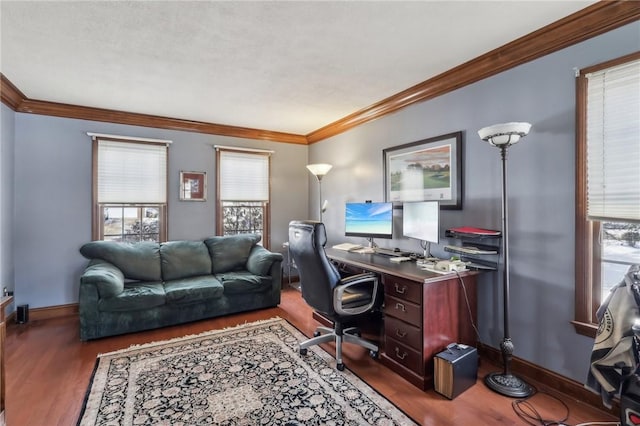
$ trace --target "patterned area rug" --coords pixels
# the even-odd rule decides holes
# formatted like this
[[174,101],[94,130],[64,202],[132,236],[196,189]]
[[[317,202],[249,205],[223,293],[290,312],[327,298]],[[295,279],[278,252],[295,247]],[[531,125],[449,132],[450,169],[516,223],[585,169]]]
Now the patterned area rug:
[[416,425],[407,416],[349,371],[339,372],[334,368],[335,360],[319,347],[310,348],[306,357],[298,354],[297,344],[306,337],[280,317],[222,330],[129,348],[121,351],[100,355],[78,425],[340,425]]

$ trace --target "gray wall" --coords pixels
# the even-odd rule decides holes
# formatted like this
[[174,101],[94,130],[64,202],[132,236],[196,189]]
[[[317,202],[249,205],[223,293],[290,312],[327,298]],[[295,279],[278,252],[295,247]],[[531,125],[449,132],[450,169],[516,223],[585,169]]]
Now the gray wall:
[[[14,186],[13,178],[14,170],[15,112],[5,105],[1,103],[0,116],[0,236],[0,292],[5,286],[11,292],[14,288],[14,261],[13,250]],[[12,307],[8,307],[7,311],[12,310]]]
[[[272,220],[271,249],[283,252],[282,245],[287,239],[287,227],[290,220],[307,217],[308,197],[307,146],[232,138],[192,133],[17,113],[15,119],[15,205],[14,238],[16,304],[27,303],[33,308],[74,303],[78,298],[78,278],[86,262],[78,252],[80,246],[91,239],[91,141],[86,131],[130,136],[169,139],[173,141],[169,151],[169,239],[198,239],[215,235],[215,152],[213,145],[249,147],[274,150],[271,172]],[[189,171],[206,171],[208,175],[208,193],[206,202],[178,201],[180,170]]]
[[[510,149],[508,158],[511,280],[511,333],[515,346],[515,355],[579,381],[586,377],[593,340],[576,334],[570,322],[574,315],[574,283],[575,85],[574,68],[581,68],[624,55],[640,48],[640,22],[627,26],[429,101],[412,106],[311,146],[309,156],[311,162],[329,162],[335,167],[323,180],[323,197],[329,201],[329,207],[324,216],[330,244],[346,241],[365,243],[364,239],[344,238],[344,203],[348,201],[383,200],[382,149],[461,130],[464,132],[464,210],[442,212],[441,236],[448,227],[466,225],[501,229],[500,197],[501,193],[499,150],[478,139],[477,130],[488,125],[512,121],[527,121],[534,124],[530,135]],[[482,276],[479,285],[479,324],[482,341],[497,348],[502,338],[502,292],[498,273],[489,273]],[[393,240],[376,240],[380,246],[420,251],[415,241],[397,237]],[[317,211],[317,185],[313,180],[310,184],[310,212]],[[445,239],[433,252],[437,255],[447,256],[441,246],[449,242]],[[400,236],[401,230],[396,219],[395,235]]]

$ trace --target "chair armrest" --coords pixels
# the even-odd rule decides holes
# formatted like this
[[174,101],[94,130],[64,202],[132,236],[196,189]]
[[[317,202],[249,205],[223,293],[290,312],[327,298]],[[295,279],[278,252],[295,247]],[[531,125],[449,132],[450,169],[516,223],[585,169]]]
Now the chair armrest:
[[[374,273],[364,273],[346,277],[340,280],[339,285],[334,288],[333,299],[334,309],[338,315],[358,315],[372,310],[378,302],[379,292],[379,277]],[[344,293],[352,293],[356,296],[363,295],[370,297],[370,302],[364,305],[352,308],[348,308],[344,306],[344,302],[348,302],[348,296]]]

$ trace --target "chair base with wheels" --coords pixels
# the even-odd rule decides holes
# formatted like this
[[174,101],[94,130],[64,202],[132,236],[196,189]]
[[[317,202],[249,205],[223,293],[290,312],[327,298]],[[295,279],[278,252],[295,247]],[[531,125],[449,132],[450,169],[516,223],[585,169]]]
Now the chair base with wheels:
[[313,338],[304,341],[299,344],[299,351],[301,355],[306,355],[309,347],[315,345],[335,341],[336,345],[336,368],[340,371],[344,371],[344,364],[342,360],[342,342],[355,344],[370,350],[369,354],[372,358],[377,359],[379,354],[379,350],[378,346],[364,339],[360,335],[360,330],[356,327],[351,327],[343,329],[341,324],[336,323],[334,329],[321,326],[316,329]]

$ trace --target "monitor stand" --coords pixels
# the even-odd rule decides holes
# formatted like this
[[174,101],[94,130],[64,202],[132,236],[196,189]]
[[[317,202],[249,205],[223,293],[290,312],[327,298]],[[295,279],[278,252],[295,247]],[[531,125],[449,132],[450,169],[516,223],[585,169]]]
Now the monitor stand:
[[430,242],[428,241],[421,241],[420,244],[423,249],[423,259],[427,259],[431,258],[430,249]]
[[368,247],[366,247],[360,250],[360,253],[371,254],[376,252],[376,247],[378,246],[374,243],[374,239],[371,237],[367,238],[368,242],[369,242]]
[[369,245],[368,247],[373,250],[377,247],[377,245],[374,241],[374,238],[372,237],[371,237],[367,238]]

